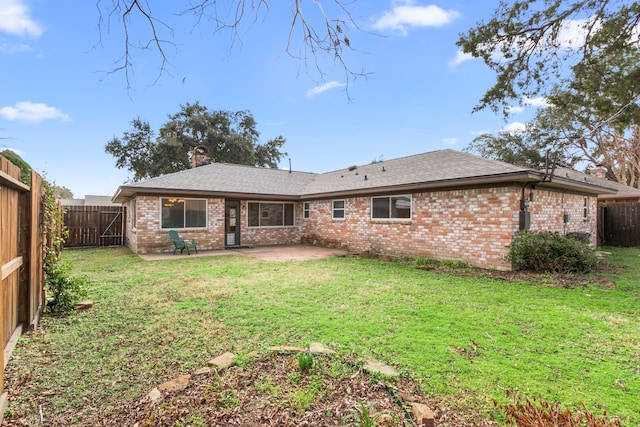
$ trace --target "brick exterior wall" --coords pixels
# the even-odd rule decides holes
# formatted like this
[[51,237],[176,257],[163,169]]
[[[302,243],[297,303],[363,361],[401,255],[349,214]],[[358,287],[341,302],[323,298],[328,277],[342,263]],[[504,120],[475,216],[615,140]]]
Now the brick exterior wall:
[[[535,196],[534,200],[529,202],[529,210],[531,214],[531,231],[546,231],[557,232],[564,235],[575,232],[589,233],[592,247],[597,247],[597,198],[557,191],[533,190]],[[565,215],[568,215],[568,222],[565,222]],[[586,199],[586,217],[585,214],[585,197]]]
[[[319,245],[345,248],[355,252],[369,252],[380,255],[420,256],[444,260],[455,260],[485,268],[510,269],[504,258],[515,234],[519,228],[519,215],[522,186],[513,186],[413,193],[411,220],[383,220],[371,218],[371,197],[356,197],[340,199],[345,201],[345,219],[332,219],[332,199],[310,201],[310,218],[303,218],[303,202],[294,203],[295,225],[286,227],[247,227],[247,201],[240,202],[240,244],[253,246],[264,245],[310,243],[316,241]],[[557,231],[561,233],[578,232],[590,233],[595,246],[597,211],[595,197],[587,197],[587,218],[584,217],[584,196],[536,188],[534,200],[529,202],[532,230]],[[160,197],[137,195],[135,228],[131,201],[126,205],[131,213],[127,226],[128,246],[136,253],[157,253],[174,251],[166,230],[160,228]],[[224,223],[225,201],[221,198],[209,198],[207,202],[207,226],[203,229],[181,229],[176,231],[185,239],[196,239],[199,250],[224,249]],[[564,214],[569,214],[569,222],[564,222]],[[527,189],[525,196],[529,199],[531,190]]]
[[[160,204],[161,197],[155,196],[144,196],[138,195],[135,200],[135,220],[133,216],[133,209],[128,212],[132,212],[127,223],[127,233],[128,239],[127,246],[137,253],[159,253],[173,251],[174,246],[168,235],[168,229],[161,229],[160,215],[161,211]],[[224,199],[214,198],[216,199],[207,199],[207,226],[203,229],[177,229],[182,239],[196,239],[198,249],[224,249]],[[132,209],[133,200],[127,203],[127,209]]]
[[412,220],[389,220],[371,219],[371,197],[350,198],[345,200],[345,219],[331,219],[332,200],[312,201],[310,218],[302,221],[303,241],[317,240],[322,245],[345,247],[358,252],[366,251],[377,254],[409,256],[419,256],[444,260],[458,260],[482,267],[506,269],[511,268],[505,262],[506,246],[510,244],[518,225],[519,189],[506,187],[417,193],[412,194]]

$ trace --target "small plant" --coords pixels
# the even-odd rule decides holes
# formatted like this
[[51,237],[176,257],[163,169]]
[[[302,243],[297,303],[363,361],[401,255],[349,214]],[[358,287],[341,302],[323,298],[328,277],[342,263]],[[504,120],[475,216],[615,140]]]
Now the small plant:
[[374,413],[372,409],[366,406],[361,402],[358,407],[350,408],[350,415],[347,416],[345,420],[347,426],[362,427],[375,427],[388,419],[393,419],[392,415],[385,412],[378,413]]
[[562,409],[557,401],[552,404],[543,399],[534,398],[530,399],[523,398],[518,394],[507,389],[507,396],[513,398],[513,403],[500,405],[494,402],[506,415],[506,424],[521,427],[539,427],[554,426],[577,427],[620,427],[620,422],[617,420],[607,420],[606,411],[601,417],[593,415],[583,404],[583,411],[566,409]]
[[63,314],[68,314],[74,310],[74,304],[81,298],[86,297],[87,294],[88,280],[86,276],[71,276],[71,264],[59,261],[56,254],[53,250],[49,250],[45,261],[45,281],[47,289],[52,295],[48,300],[48,305],[49,309],[52,313]]
[[296,358],[300,371],[304,373],[307,373],[313,368],[314,362],[312,354],[308,352],[299,352]]

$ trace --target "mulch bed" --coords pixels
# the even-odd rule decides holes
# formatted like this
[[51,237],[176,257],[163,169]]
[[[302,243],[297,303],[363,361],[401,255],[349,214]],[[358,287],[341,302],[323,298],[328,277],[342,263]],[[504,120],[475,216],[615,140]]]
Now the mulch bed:
[[491,426],[498,425],[479,413],[466,409],[464,413],[453,408],[446,402],[434,399],[424,393],[419,385],[407,379],[397,378],[390,379],[367,373],[353,360],[342,359],[337,356],[315,356],[315,366],[307,373],[301,372],[294,355],[273,353],[242,366],[236,366],[197,377],[185,388],[165,395],[153,405],[146,396],[128,404],[123,404],[121,411],[108,419],[101,420],[103,425],[134,425],[138,427],[188,425],[227,426],[332,426],[345,425],[364,426],[367,413],[374,426],[417,426],[412,416],[411,401],[425,404],[433,410],[436,426]]

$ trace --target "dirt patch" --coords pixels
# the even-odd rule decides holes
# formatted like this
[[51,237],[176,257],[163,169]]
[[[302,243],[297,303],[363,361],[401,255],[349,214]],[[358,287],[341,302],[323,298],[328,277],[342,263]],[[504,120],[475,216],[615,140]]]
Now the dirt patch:
[[[330,355],[314,356],[314,366],[307,372],[302,371],[294,355],[273,353],[226,369],[195,377],[187,387],[164,395],[154,404],[146,396],[123,406],[121,411],[108,419],[100,420],[103,425],[169,426],[180,425],[303,426],[369,425],[392,426],[415,426],[411,404],[415,402],[424,404],[431,408],[438,426],[472,425],[481,427],[497,425],[479,412],[467,409],[458,411],[451,403],[432,398],[424,393],[419,385],[407,379],[382,377],[367,373],[357,361]],[[365,424],[368,419],[375,424]]]

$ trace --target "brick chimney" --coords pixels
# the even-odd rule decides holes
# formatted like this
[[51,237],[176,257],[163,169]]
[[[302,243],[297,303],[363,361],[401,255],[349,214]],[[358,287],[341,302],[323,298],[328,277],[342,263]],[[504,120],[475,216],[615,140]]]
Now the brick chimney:
[[596,177],[596,178],[605,179],[606,179],[606,172],[602,165],[601,164],[597,164],[592,171],[592,175]]
[[194,147],[191,158],[191,165],[193,169],[200,166],[207,165],[211,163],[211,157],[206,146],[201,145]]

